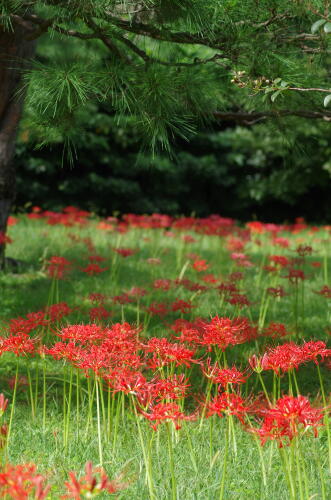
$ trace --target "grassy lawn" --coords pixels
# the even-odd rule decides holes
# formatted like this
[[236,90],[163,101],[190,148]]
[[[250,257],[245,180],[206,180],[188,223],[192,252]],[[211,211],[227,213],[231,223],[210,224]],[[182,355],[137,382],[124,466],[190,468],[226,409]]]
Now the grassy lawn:
[[[0,409],[0,426],[6,424],[0,438],[2,469],[0,476],[0,496],[10,498],[109,498],[110,494],[122,499],[250,499],[331,499],[331,430],[330,426],[331,352],[327,345],[331,333],[330,244],[330,227],[307,227],[301,220],[289,227],[255,223],[240,227],[232,221],[212,217],[204,220],[130,217],[124,220],[102,220],[71,210],[63,214],[41,213],[18,217],[9,228],[7,255],[19,263],[0,275],[1,337],[0,391],[9,402]],[[8,464],[35,464],[37,469],[25,475],[18,467],[10,472]],[[43,492],[36,486],[42,475],[50,489]],[[90,461],[94,468],[91,478],[83,469]],[[110,481],[99,481],[100,475],[106,474]],[[77,481],[68,475],[75,470]]]

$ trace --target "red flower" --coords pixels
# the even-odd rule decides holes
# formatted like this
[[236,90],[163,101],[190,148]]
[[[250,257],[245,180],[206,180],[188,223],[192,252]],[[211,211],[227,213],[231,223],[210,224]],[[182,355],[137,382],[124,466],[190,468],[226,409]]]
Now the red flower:
[[323,413],[321,409],[311,407],[309,400],[305,397],[300,395],[296,397],[290,396],[284,396],[277,400],[276,405],[272,408],[268,408],[264,410],[264,420],[260,429],[255,429],[251,431],[256,433],[260,436],[262,445],[269,439],[276,440],[282,447],[286,438],[290,441],[296,436],[303,433],[309,428],[313,429],[315,436],[317,436],[317,427],[322,425]]
[[172,284],[172,280],[168,279],[158,279],[154,281],[153,286],[156,289],[160,289],[164,291],[168,291],[171,288]]
[[241,384],[247,381],[247,377],[244,373],[239,371],[234,365],[232,368],[220,368],[218,364],[219,363],[211,364],[211,360],[209,357],[207,360],[206,366],[203,367],[202,370],[205,376],[210,379],[213,383],[220,384],[226,388],[228,384]]
[[149,412],[144,411],[140,409],[140,413],[148,420],[155,423],[151,424],[151,426],[155,431],[157,428],[163,421],[172,421],[174,424],[176,429],[180,429],[180,420],[192,420],[196,417],[193,415],[185,415],[181,410],[178,404],[172,402],[164,403],[160,402],[150,407]]
[[113,251],[117,253],[123,257],[125,257],[124,258],[132,255],[136,253],[138,251],[130,248],[114,248]]
[[206,271],[209,267],[206,260],[200,259],[195,259],[192,265],[193,269],[194,269],[198,272]]
[[10,244],[13,243],[13,240],[7,235],[3,232],[0,232],[0,245]]
[[100,320],[98,321],[104,320],[112,316],[112,312],[107,310],[101,305],[94,307],[89,310],[89,316],[91,321],[93,321]]
[[64,278],[65,275],[68,271],[72,265],[72,263],[65,258],[60,256],[52,256],[48,261],[48,267],[47,271],[50,278],[60,279]]
[[69,481],[64,482],[68,492],[68,493],[61,498],[80,500],[82,497],[87,498],[91,498],[98,495],[100,493],[104,492],[108,494],[113,494],[127,486],[120,483],[118,479],[111,481],[109,479],[103,468],[93,468],[92,462],[87,462],[85,466],[85,475],[79,479],[76,477],[76,473],[72,472],[69,473]]
[[11,335],[6,338],[2,338],[1,341],[0,350],[3,352],[13,352],[17,356],[29,354],[33,354],[35,347],[33,340],[26,333],[20,333],[16,335]]
[[0,395],[0,418],[2,417],[6,410],[8,403],[8,398],[7,400],[2,392]]
[[99,274],[108,270],[109,268],[107,267],[103,268],[98,265],[97,263],[91,263],[81,270],[90,276],[92,276],[96,274]]
[[61,302],[63,303],[54,304],[46,308],[46,313],[52,323],[53,322],[60,321],[62,318],[68,315],[72,312],[72,310],[68,305],[66,302]]
[[178,299],[177,299],[171,304],[171,308],[173,312],[179,311],[184,314],[190,312],[192,308],[196,307],[189,302],[191,301],[185,301]]
[[297,252],[299,256],[304,257],[307,255],[311,255],[313,251],[312,247],[308,245],[305,245],[301,244],[297,247],[296,252]]
[[281,323],[271,322],[268,326],[268,327],[263,330],[263,335],[268,337],[275,338],[280,338],[291,335],[293,333],[288,331],[287,330],[285,325]]
[[273,255],[269,257],[269,260],[277,265],[278,265],[283,268],[288,266],[290,262],[288,258],[284,256],[277,255]]
[[272,296],[275,297],[283,297],[287,295],[287,294],[282,286],[279,286],[275,287],[271,287],[267,288],[267,293]]
[[326,298],[331,298],[331,288],[329,286],[325,285],[324,285],[320,291],[315,291],[314,293],[321,295]]
[[294,268],[290,269],[288,275],[284,276],[284,278],[288,278],[288,279],[291,284],[298,285],[298,283],[300,280],[302,281],[306,279],[306,276],[302,270],[298,269],[292,269]]
[[234,415],[239,419],[241,423],[244,423],[244,417],[247,413],[249,408],[244,405],[244,400],[239,396],[233,393],[224,392],[216,396],[209,402],[207,406],[208,410],[207,415],[209,417],[216,414],[220,417],[224,417],[224,415]]
[[167,314],[169,312],[167,304],[163,303],[152,302],[146,309],[146,311],[152,314],[159,316],[163,316]]
[[167,365],[173,362],[178,366],[181,365],[190,366],[191,363],[198,362],[192,358],[195,354],[195,350],[191,350],[186,348],[181,344],[175,343],[171,343],[165,338],[151,338],[144,347],[146,353],[153,353],[152,359],[148,359],[147,363],[150,367],[154,369],[163,366]]
[[41,500],[45,499],[50,489],[50,485],[45,485],[45,478],[41,475],[37,473],[36,466],[32,464],[12,465],[7,463],[3,467],[0,472],[0,493],[1,499],[8,496],[12,499],[19,500],[28,500],[28,498],[33,498],[36,500]]

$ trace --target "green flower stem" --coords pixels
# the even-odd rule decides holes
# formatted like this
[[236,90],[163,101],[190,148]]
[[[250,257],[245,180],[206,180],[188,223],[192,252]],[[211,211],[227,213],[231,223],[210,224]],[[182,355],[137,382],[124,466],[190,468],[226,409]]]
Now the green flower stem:
[[103,464],[103,452],[102,445],[101,428],[100,407],[99,383],[98,377],[96,375],[95,380],[96,395],[97,411],[97,423],[98,441],[99,461],[100,466],[104,465]]

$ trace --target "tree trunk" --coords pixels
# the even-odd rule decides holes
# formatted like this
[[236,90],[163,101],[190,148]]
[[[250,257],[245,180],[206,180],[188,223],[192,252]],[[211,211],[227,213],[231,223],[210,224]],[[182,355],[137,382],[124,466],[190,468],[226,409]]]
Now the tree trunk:
[[0,26],[0,269],[4,268],[5,256],[5,236],[8,218],[15,198],[15,164],[13,160],[18,125],[22,114],[23,98],[18,99],[14,96],[21,84],[21,72],[26,60],[31,58],[34,53],[35,43],[26,39],[30,30],[26,27],[18,25],[13,25],[13,31],[4,31]]

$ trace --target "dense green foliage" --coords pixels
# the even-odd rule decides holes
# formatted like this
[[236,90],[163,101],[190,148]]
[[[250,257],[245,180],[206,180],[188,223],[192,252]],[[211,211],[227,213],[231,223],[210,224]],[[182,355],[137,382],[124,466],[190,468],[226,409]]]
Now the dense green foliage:
[[137,133],[145,144],[154,151],[159,146],[169,150],[174,137],[190,139],[202,123],[220,119],[214,112],[271,112],[274,117],[286,113],[321,118],[331,115],[323,105],[328,105],[328,75],[330,32],[329,13],[323,0],[289,2],[285,1],[190,0],[171,2],[163,0],[146,0],[142,2],[115,0],[44,1],[36,0],[27,4],[24,0],[1,0],[2,22],[9,26],[22,23],[30,24],[31,32],[29,36],[51,46],[44,60],[35,61],[25,74],[24,85],[29,88],[27,102],[29,124],[39,130],[39,143],[46,144],[61,138],[67,146],[79,140],[82,113],[88,111],[89,102],[103,102],[109,104],[118,121],[123,125],[131,116]]
[[200,133],[189,143],[178,141],[173,156],[159,155],[155,158],[146,152],[139,153],[140,143],[132,126],[128,128],[119,127],[107,112],[91,108],[88,128],[82,135],[77,147],[77,158],[72,168],[66,161],[62,167],[62,143],[53,144],[52,149],[33,150],[33,138],[28,139],[27,131],[22,131],[20,141],[17,147],[18,181],[17,210],[23,210],[30,204],[52,209],[74,204],[98,213],[109,214],[117,212],[189,214],[193,212],[200,216],[212,213],[218,213],[244,220],[256,217],[262,220],[282,221],[292,219],[296,216],[304,216],[311,221],[328,221],[329,215],[330,155],[329,124],[303,123],[294,118],[288,127],[295,128],[294,139],[287,141],[286,133],[279,131],[278,125],[258,124],[250,128],[236,127],[216,131],[206,130]]

